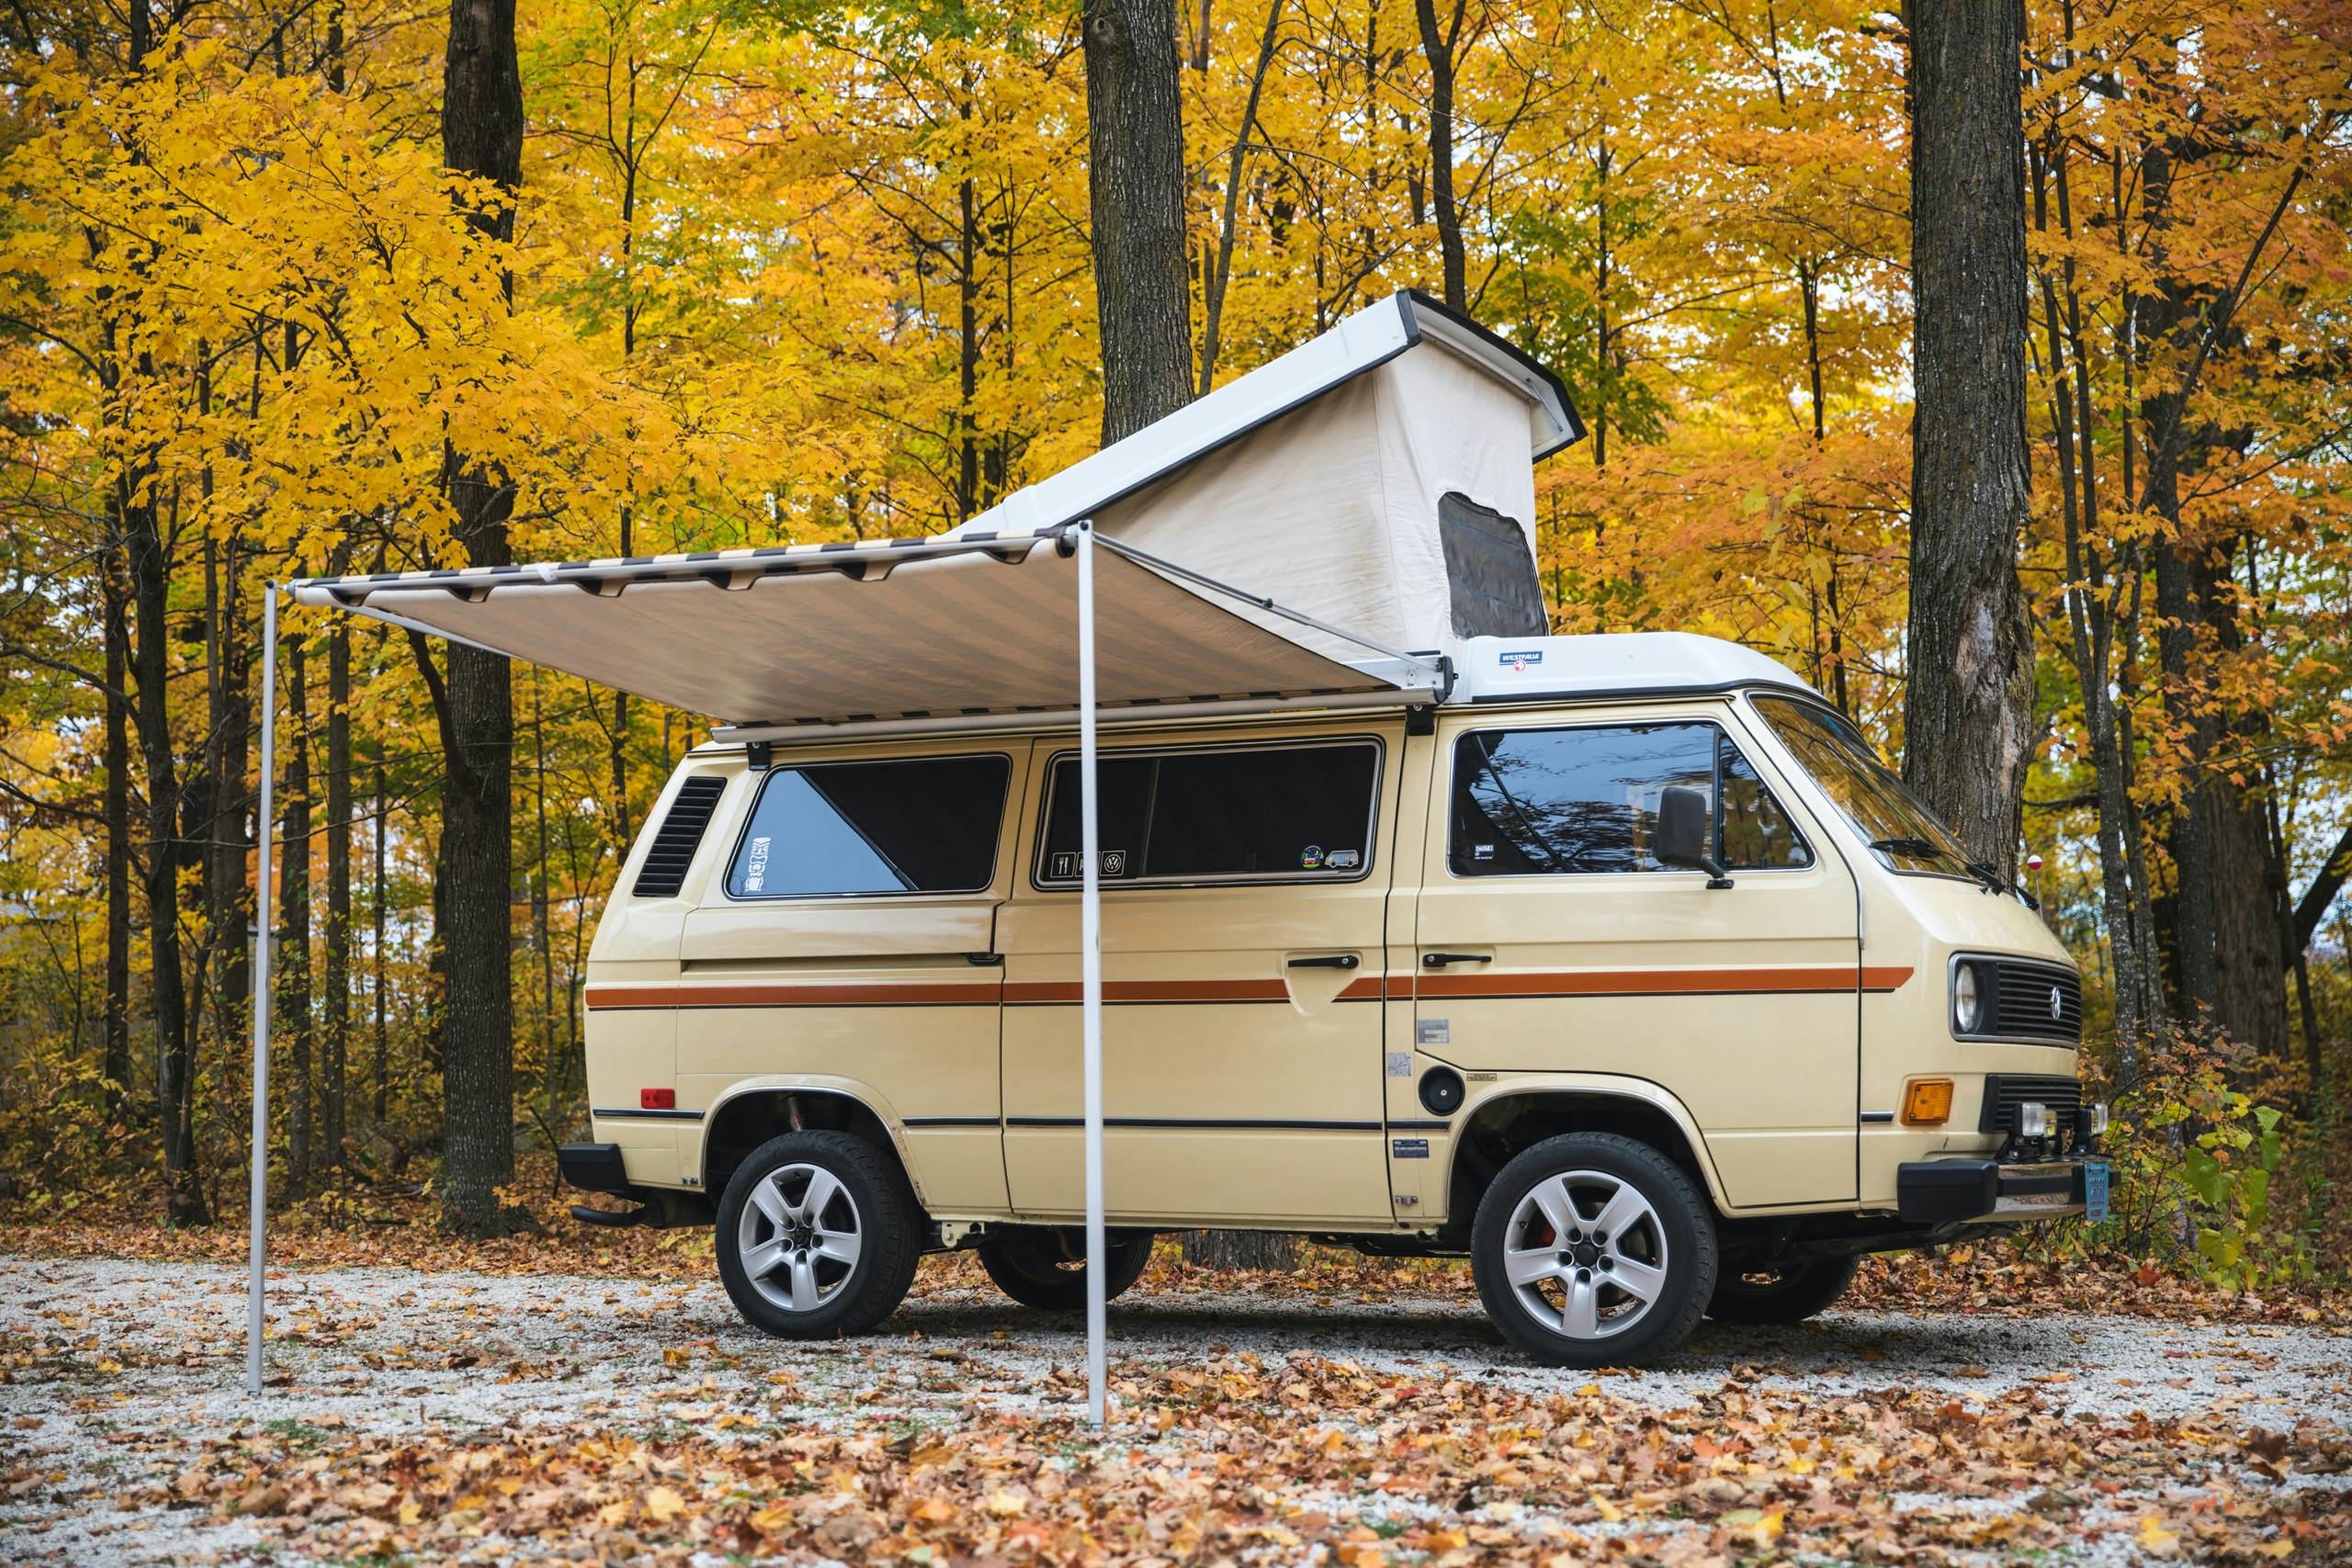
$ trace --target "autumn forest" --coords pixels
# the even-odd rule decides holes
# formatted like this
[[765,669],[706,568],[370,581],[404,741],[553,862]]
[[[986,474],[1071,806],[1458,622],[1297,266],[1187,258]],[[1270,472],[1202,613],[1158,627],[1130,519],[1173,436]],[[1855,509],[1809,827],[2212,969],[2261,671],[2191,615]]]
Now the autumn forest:
[[[2132,1257],[2233,1284],[2341,1274],[2352,1250],[2326,1189],[2352,1167],[2352,10],[2331,0],[2023,0],[2013,81],[1954,121],[1919,0],[1177,0],[1171,49],[1120,31],[1169,7],[1101,0],[462,0],[451,10],[388,0],[17,0],[0,31],[0,1202],[26,1218],[119,1211],[193,1227],[236,1216],[248,1148],[249,998],[256,931],[276,940],[277,1183],[288,1204],[331,1216],[402,1182],[438,1193],[454,1224],[493,1225],[497,1192],[584,1122],[578,980],[601,898],[699,720],[494,657],[308,610],[282,620],[275,691],[261,688],[262,584],[297,575],[916,535],[945,528],[1402,287],[1462,308],[1557,371],[1591,434],[1539,468],[1538,550],[1555,631],[1701,630],[1768,652],[1815,682],[2041,908],[2086,969],[2093,1070],[2120,1105],[2116,1216],[2031,1244]],[[1932,521],[1985,473],[1948,434],[1972,426],[2022,451],[1991,553],[1940,555]],[[1919,301],[2017,241],[2018,267],[1986,274],[2023,322],[2021,377],[2001,383],[1997,336],[1929,321]],[[280,873],[272,908],[254,908],[258,732],[275,720]],[[1991,111],[1996,188],[1954,170]],[[2007,650],[1999,692],[1966,687],[1978,637]]]

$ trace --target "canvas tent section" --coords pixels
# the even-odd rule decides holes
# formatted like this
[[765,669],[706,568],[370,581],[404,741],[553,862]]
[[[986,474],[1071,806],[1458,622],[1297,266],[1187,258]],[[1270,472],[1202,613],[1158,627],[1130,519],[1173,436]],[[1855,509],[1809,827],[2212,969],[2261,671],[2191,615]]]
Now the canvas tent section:
[[[959,532],[983,534],[1006,518],[1057,522],[1073,506],[1093,518],[1105,542],[1280,601],[1286,606],[1392,648],[1438,652],[1475,636],[1540,636],[1548,629],[1535,559],[1533,458],[1575,440],[1583,429],[1555,380],[1511,345],[1408,293],[1374,306],[1188,409],[1016,495]],[[1357,657],[1344,641],[1289,626],[1283,633],[1335,658]],[[1276,617],[1244,606],[1238,612],[1272,627]]]

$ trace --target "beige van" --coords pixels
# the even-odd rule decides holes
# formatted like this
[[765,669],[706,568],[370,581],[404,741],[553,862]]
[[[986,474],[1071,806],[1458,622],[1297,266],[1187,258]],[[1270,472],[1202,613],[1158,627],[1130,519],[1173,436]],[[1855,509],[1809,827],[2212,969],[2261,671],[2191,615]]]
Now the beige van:
[[[1176,721],[1106,712],[1100,762],[1109,1292],[1136,1280],[1156,1234],[1204,1226],[1285,1231],[1380,1256],[1466,1256],[1497,1326],[1532,1357],[1566,1364],[1623,1363],[1672,1349],[1704,1314],[1733,1322],[1794,1322],[1836,1301],[1862,1254],[1950,1240],[2037,1218],[2105,1211],[2104,1105],[2084,1104],[2075,1071],[2082,1008],[2076,967],[2022,897],[1980,868],[1885,767],[1853,724],[1781,666],[1730,643],[1666,635],[1468,640],[1443,700],[1399,710],[1328,708]],[[560,1152],[571,1186],[635,1201],[635,1213],[582,1209],[602,1223],[715,1223],[722,1278],[746,1319],[772,1334],[806,1338],[865,1331],[892,1314],[924,1252],[972,1248],[1010,1297],[1046,1310],[1083,1303],[1076,735],[977,722],[968,730],[699,748],[680,765],[628,862],[593,945],[584,996],[594,1139]]]

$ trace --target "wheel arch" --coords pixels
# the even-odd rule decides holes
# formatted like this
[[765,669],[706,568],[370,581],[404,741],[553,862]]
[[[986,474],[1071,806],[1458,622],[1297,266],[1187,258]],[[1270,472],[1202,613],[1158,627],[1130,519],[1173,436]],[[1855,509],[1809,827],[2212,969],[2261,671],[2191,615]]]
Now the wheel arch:
[[897,1118],[868,1087],[834,1079],[758,1078],[733,1085],[708,1108],[702,1124],[702,1141],[696,1158],[704,1190],[716,1200],[742,1159],[774,1136],[794,1130],[799,1128],[844,1132],[876,1147],[894,1162],[922,1207],[923,1198],[918,1176],[899,1136]]
[[1612,1133],[1643,1142],[1675,1162],[1701,1186],[1719,1218],[1731,1211],[1699,1125],[1679,1100],[1661,1086],[1645,1080],[1592,1077],[1568,1080],[1498,1085],[1466,1107],[1457,1120],[1448,1176],[1448,1230],[1465,1230],[1473,1223],[1479,1200],[1502,1165],[1522,1149],[1553,1136],[1583,1132]]

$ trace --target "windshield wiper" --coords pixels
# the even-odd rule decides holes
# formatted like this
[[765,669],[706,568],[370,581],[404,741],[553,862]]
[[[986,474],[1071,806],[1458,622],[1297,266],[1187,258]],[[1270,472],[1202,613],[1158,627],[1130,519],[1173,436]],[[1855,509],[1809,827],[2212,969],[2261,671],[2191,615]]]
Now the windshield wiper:
[[1871,840],[1868,847],[1872,850],[1916,858],[1951,859],[1949,852],[1932,841],[1917,836],[1896,835]]

